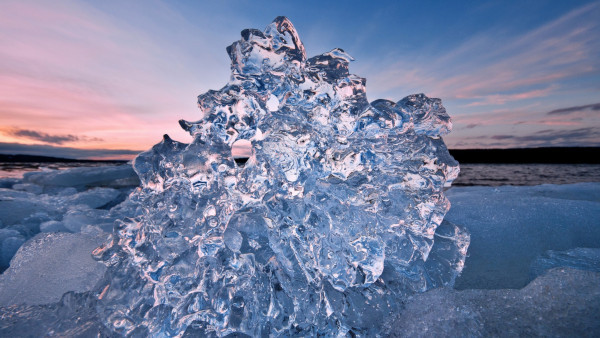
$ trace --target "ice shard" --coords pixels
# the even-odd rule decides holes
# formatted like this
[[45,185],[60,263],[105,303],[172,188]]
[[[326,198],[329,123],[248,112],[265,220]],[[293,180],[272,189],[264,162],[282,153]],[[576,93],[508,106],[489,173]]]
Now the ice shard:
[[[351,57],[341,48],[307,59],[305,49],[290,20],[278,16],[265,30],[245,29],[240,40],[226,48],[231,60],[231,77],[226,87],[199,95],[200,120],[179,122],[195,139],[189,145],[164,137],[163,141],[137,157],[133,165],[143,185],[129,197],[141,209],[140,216],[119,223],[111,240],[94,254],[108,265],[108,271],[98,290],[98,308],[107,328],[119,334],[176,336],[184,334],[226,336],[233,333],[260,336],[377,334],[381,320],[400,308],[407,295],[453,282],[463,265],[470,236],[454,224],[442,222],[450,206],[442,189],[458,175],[458,163],[450,156],[441,136],[449,132],[452,124],[440,100],[417,94],[398,101],[378,100],[368,103],[365,90],[366,80],[349,72]],[[235,162],[231,147],[245,139],[249,158],[243,166]]]

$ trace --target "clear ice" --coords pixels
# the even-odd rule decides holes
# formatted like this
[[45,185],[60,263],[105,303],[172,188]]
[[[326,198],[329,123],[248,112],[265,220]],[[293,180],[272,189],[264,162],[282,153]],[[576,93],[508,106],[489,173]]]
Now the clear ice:
[[[176,142],[165,135],[164,140],[136,158],[133,166],[143,184],[129,198],[138,206],[139,214],[116,225],[112,239],[93,254],[109,266],[104,281],[99,283],[97,309],[107,328],[117,334],[140,336],[179,336],[183,335],[224,336],[235,333],[252,336],[377,335],[382,320],[399,309],[409,294],[452,283],[463,266],[470,235],[450,222],[441,223],[450,207],[443,188],[458,176],[458,163],[450,156],[441,136],[451,131],[451,121],[440,101],[418,93],[396,102],[385,100],[367,101],[364,78],[349,73],[348,67],[352,57],[339,48],[307,60],[305,50],[290,20],[278,16],[265,30],[243,29],[242,38],[226,49],[231,59],[231,77],[226,87],[199,95],[200,121],[180,121],[181,126],[195,138],[191,144]],[[244,142],[249,146],[246,164],[236,163],[231,149]]]

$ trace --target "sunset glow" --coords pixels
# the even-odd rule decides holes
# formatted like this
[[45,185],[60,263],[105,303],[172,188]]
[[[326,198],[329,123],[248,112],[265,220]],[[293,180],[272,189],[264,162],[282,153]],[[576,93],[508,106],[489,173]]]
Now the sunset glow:
[[[7,0],[0,4],[0,127],[0,153],[11,153],[25,145],[44,146],[28,148],[32,152],[50,156],[62,154],[53,147],[84,149],[78,156],[90,158],[128,158],[160,141],[165,132],[178,141],[188,142],[192,139],[177,124],[178,119],[197,120],[196,96],[208,90],[221,88],[229,79],[229,61],[224,48],[237,39],[242,28],[263,25],[279,15],[286,15],[294,22],[310,55],[326,52],[325,46],[339,46],[357,59],[351,66],[352,72],[366,78],[369,100],[384,98],[396,100],[417,91],[442,99],[454,121],[454,131],[446,140],[450,148],[495,148],[549,146],[600,146],[600,2],[579,1],[561,2],[506,3],[498,1],[440,5],[434,8],[425,4],[398,4],[392,1],[385,4],[353,3],[344,8],[318,2],[259,5],[229,0],[218,4],[156,1],[131,3],[80,1],[45,2]],[[364,22],[364,27],[350,27],[347,22]],[[312,6],[319,6],[318,15],[308,9]],[[412,17],[402,19],[402,13],[411,13]],[[118,155],[114,150],[127,151]]]

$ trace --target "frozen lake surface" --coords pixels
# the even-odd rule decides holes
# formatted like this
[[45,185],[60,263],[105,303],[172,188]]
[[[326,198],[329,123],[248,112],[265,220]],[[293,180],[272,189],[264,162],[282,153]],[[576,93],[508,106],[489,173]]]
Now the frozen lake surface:
[[[452,206],[445,219],[465,227],[471,233],[471,243],[462,275],[458,278],[454,289],[437,289],[411,297],[392,322],[386,323],[390,334],[402,336],[447,334],[483,336],[494,335],[600,335],[600,261],[600,183],[579,183],[562,185],[512,186],[488,187],[453,187],[446,192]],[[104,268],[91,258],[91,253],[108,235],[115,220],[130,216],[136,212],[126,199],[126,195],[137,184],[135,174],[128,166],[75,169],[75,178],[69,170],[27,175],[26,180],[4,179],[4,188],[0,189],[0,250],[5,264],[10,266],[0,277],[0,336],[43,335],[53,332],[68,335],[87,335],[104,330],[95,309],[95,285],[103,278]]]
[[92,167],[113,166],[118,164],[110,162],[80,162],[74,161],[76,162],[0,162],[0,179],[5,178],[10,178],[21,179],[25,173],[29,172],[46,171],[63,170],[81,167]]

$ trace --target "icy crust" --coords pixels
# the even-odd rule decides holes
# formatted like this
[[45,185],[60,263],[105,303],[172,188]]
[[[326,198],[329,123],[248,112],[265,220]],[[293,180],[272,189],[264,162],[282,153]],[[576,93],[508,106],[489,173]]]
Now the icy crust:
[[597,337],[600,332],[600,273],[561,267],[552,269],[519,290],[511,289],[487,290],[470,289],[460,291],[449,288],[441,288],[413,296],[407,303],[405,308],[392,320],[386,323],[385,336],[394,337],[536,337]]
[[10,268],[0,275],[0,307],[9,306],[15,304],[24,304],[33,305],[54,303],[59,301],[65,292],[70,291],[82,292],[91,290],[104,274],[106,267],[92,258],[91,253],[107,236],[90,236],[85,234],[59,233],[40,233],[24,244],[18,251],[11,261]]
[[19,248],[27,241],[39,233],[63,232],[84,233],[112,232],[114,221],[135,214],[135,210],[131,210],[126,199],[129,194],[139,183],[138,177],[130,165],[91,168],[75,168],[67,170],[46,171],[26,173],[23,179],[1,180],[4,184],[0,191],[0,272],[4,271]]
[[447,213],[445,220],[463,226],[469,230],[471,238],[468,257],[465,262],[465,267],[455,285],[455,289],[518,289],[524,287],[535,277],[552,267],[565,266],[581,268],[593,266],[594,252],[584,248],[598,248],[600,241],[600,229],[598,221],[600,217],[600,182],[563,185],[543,185],[528,187],[505,186],[497,187],[454,187],[445,192],[452,204],[452,209]]
[[[348,72],[350,57],[341,48],[309,59],[290,20],[280,16],[263,31],[252,29],[242,31],[242,39],[226,48],[232,60],[230,81],[223,89],[199,95],[198,102],[203,117],[197,122],[180,121],[181,126],[195,137],[191,145],[165,138],[162,142],[137,157],[133,165],[143,185],[129,197],[141,206],[143,215],[117,225],[113,239],[94,254],[109,266],[98,306],[108,328],[120,334],[171,335],[190,334],[220,336],[237,333],[260,335],[376,334],[381,320],[398,309],[406,295],[451,283],[462,268],[470,236],[466,232],[449,222],[438,228],[450,206],[442,188],[458,175],[458,163],[450,156],[441,136],[451,131],[451,122],[439,99],[431,99],[422,94],[408,96],[398,102],[379,100],[369,104],[365,92],[366,80]],[[235,142],[243,139],[251,142],[251,155],[243,167],[237,165],[231,152]]]

